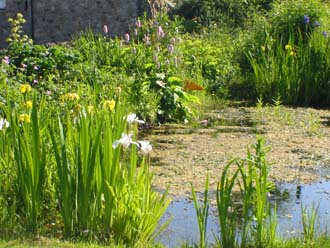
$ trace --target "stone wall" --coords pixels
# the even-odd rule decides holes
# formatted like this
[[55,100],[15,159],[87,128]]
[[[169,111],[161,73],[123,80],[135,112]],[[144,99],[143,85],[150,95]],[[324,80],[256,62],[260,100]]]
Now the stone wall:
[[0,45],[3,45],[3,42],[8,35],[9,29],[6,23],[8,18],[13,16],[19,11],[29,20],[25,28],[27,33],[37,43],[55,42],[69,40],[75,35],[90,28],[97,33],[102,33],[104,24],[108,25],[110,35],[122,35],[127,32],[130,24],[134,23],[136,18],[146,12],[150,14],[150,8],[147,0],[7,0],[7,5],[5,10],[0,10],[0,23],[1,27],[0,34]]

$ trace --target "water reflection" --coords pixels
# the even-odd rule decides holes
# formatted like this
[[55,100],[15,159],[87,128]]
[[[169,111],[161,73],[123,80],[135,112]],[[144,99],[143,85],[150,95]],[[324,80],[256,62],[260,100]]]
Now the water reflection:
[[[308,210],[314,207],[318,207],[318,216],[316,224],[316,232],[319,234],[324,232],[328,232],[330,225],[330,181],[326,180],[322,180],[311,184],[301,184],[279,183],[273,193],[272,191],[270,203],[273,207],[277,205],[278,227],[278,236],[286,238],[295,237],[301,235],[303,229],[301,219],[301,205]],[[163,222],[172,216],[173,220],[165,231],[157,240],[161,242],[168,247],[178,247],[182,242],[186,242],[190,244],[199,242],[199,233],[197,220],[193,202],[186,199],[177,199],[171,203],[163,219]],[[218,234],[219,230],[218,224],[218,220],[214,213],[216,212],[213,207],[210,212],[207,229],[207,239],[210,243],[214,242],[214,234]]]

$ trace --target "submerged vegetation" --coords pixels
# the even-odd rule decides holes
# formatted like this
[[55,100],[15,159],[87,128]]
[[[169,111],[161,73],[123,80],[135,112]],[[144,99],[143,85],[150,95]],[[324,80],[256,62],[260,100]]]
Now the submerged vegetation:
[[[248,100],[261,108],[264,103],[272,103],[279,108],[282,103],[297,106],[330,107],[330,24],[327,18],[330,10],[327,1],[305,0],[271,1],[183,0],[168,14],[160,12],[151,19],[143,18],[137,19],[125,36],[113,38],[105,24],[103,34],[94,34],[88,30],[66,43],[48,46],[35,44],[21,31],[25,20],[21,14],[9,19],[12,30],[8,40],[8,47],[0,51],[0,177],[0,239],[7,240],[41,236],[94,243],[134,247],[156,246],[155,239],[170,220],[162,226],[158,225],[170,202],[166,189],[161,194],[152,187],[152,175],[149,171],[151,144],[138,134],[140,129],[167,122],[198,123],[202,104],[210,99],[215,102],[223,100]],[[216,204],[220,227],[215,244],[208,244],[205,234],[210,205],[208,177],[201,204],[192,184],[192,190],[200,231],[200,247],[321,247],[328,243],[328,236],[316,238],[314,230],[316,210],[309,212],[302,206],[303,239],[281,240],[276,235],[276,211],[271,213],[268,198],[273,186],[268,177],[269,168],[262,139],[258,139],[253,151],[249,152],[246,159],[237,159],[228,164],[220,175],[216,191]],[[235,186],[239,188],[242,206],[235,206],[232,197]]]

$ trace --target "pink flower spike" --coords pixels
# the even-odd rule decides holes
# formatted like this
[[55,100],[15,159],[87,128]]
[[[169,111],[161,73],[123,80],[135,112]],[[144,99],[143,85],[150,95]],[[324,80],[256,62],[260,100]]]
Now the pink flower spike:
[[9,65],[10,61],[10,60],[8,56],[4,56],[3,60],[2,58],[2,63]]
[[158,26],[157,33],[157,39],[163,38],[165,35],[165,34],[161,26]]
[[130,37],[128,33],[126,33],[124,37],[125,37],[126,44],[127,43],[129,43],[130,39]]
[[107,35],[109,31],[107,25],[104,25],[103,27],[103,31],[105,35]]
[[145,35],[144,37],[144,41],[146,45],[150,45],[151,44],[150,39],[148,35]]
[[21,65],[22,68],[27,68],[27,65],[23,63]]
[[177,40],[173,37],[172,39],[171,37],[171,44],[175,45],[176,41]]
[[167,48],[168,48],[168,50],[169,54],[172,54],[174,50],[174,46],[171,44],[169,44]]
[[136,22],[136,26],[137,28],[141,28],[142,26],[142,24],[140,20],[137,20]]

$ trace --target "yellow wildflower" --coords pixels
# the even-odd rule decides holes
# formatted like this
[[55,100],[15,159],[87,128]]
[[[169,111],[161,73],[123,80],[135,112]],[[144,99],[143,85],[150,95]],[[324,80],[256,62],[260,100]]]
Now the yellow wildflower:
[[32,101],[27,101],[25,104],[25,105],[27,109],[31,109],[33,104]]
[[30,117],[28,114],[21,114],[19,117],[19,122],[23,122],[30,123],[31,122]]
[[88,113],[90,114],[94,112],[94,107],[95,106],[89,105],[87,108]]
[[289,55],[291,56],[295,56],[296,55],[294,51],[291,51]]
[[70,101],[79,100],[80,97],[79,96],[77,93],[68,93],[66,94],[65,94],[61,97],[62,101]]
[[82,111],[81,110],[81,105],[80,104],[76,104],[74,107],[74,110],[78,112]]
[[26,94],[24,93],[29,93],[32,89],[30,85],[28,84],[22,84],[21,83],[20,88],[21,93]]
[[21,18],[19,19],[23,18],[23,14],[21,13],[17,13],[17,18]]
[[266,49],[266,47],[265,46],[261,46],[261,50],[264,52]]
[[105,100],[103,104],[103,108],[107,108],[111,110],[112,111],[115,107],[115,101],[113,100]]
[[286,45],[285,46],[285,50],[292,50],[292,46],[288,44]]

